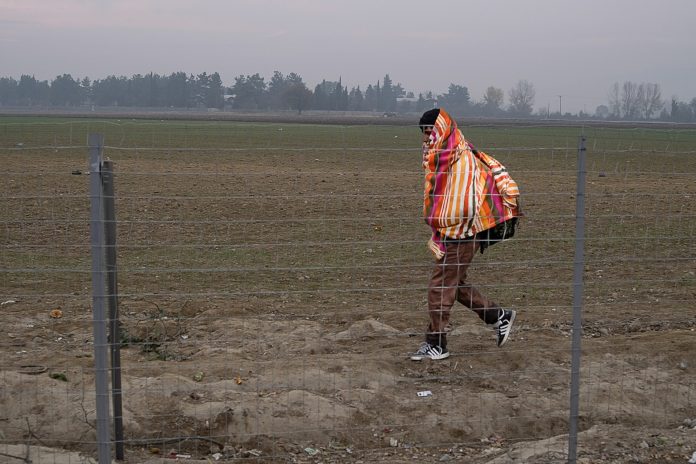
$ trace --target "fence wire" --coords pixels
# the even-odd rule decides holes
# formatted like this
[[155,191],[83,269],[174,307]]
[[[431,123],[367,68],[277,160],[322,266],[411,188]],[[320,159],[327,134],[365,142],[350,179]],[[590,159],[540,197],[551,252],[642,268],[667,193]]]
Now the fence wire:
[[493,246],[474,259],[470,280],[498,302],[519,312],[510,343],[497,349],[492,330],[463,306],[455,306],[447,361],[413,363],[406,355],[418,347],[427,324],[426,290],[433,261],[425,246],[429,232],[421,217],[423,177],[417,127],[262,124],[129,120],[46,120],[0,120],[0,193],[0,315],[4,333],[0,345],[0,455],[37,461],[97,457],[95,380],[89,224],[90,211],[87,133],[104,133],[105,155],[113,162],[117,225],[120,340],[123,389],[124,444],[128,463],[170,457],[259,462],[451,461],[493,463],[522,459],[554,463],[567,458],[578,135],[587,137],[586,229],[578,455],[592,462],[613,462],[625,455],[662,460],[696,452],[696,373],[693,358],[696,324],[696,218],[692,206],[696,193],[696,130],[484,125],[461,127],[472,143],[501,161],[520,185],[525,216],[514,240]]

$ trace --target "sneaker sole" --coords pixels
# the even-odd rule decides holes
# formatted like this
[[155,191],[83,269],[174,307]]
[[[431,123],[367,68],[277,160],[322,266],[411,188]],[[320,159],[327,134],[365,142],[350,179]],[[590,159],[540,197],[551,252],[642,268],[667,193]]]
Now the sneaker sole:
[[503,339],[498,345],[498,347],[502,347],[507,341],[512,331],[513,324],[515,320],[516,316],[516,311],[512,309],[512,313],[509,324],[509,328]]
[[422,361],[423,359],[440,360],[448,358],[451,354],[449,352],[433,356],[429,355],[417,356],[410,356],[411,361]]

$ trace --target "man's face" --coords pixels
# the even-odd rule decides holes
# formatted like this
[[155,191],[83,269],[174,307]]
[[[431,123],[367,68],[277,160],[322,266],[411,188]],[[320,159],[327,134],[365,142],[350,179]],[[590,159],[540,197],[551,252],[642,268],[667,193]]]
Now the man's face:
[[433,127],[431,126],[425,126],[423,132],[423,144],[428,144],[430,141],[430,137],[433,131]]

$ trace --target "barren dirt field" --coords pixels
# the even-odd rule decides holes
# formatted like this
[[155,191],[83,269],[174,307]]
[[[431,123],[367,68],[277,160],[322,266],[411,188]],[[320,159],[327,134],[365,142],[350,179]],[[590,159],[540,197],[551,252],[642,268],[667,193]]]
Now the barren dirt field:
[[[448,345],[453,356],[443,361],[413,362],[406,356],[420,344],[427,321],[426,287],[433,260],[426,248],[428,229],[421,219],[422,178],[419,130],[412,126],[312,125],[265,123],[0,118],[0,462],[88,462],[96,456],[94,364],[89,223],[90,211],[87,132],[105,134],[105,156],[114,162],[118,248],[118,281],[125,462],[269,462],[327,463],[370,462],[555,463],[567,461],[569,409],[577,147],[581,127],[464,126],[462,130],[477,146],[502,161],[520,185],[526,215],[514,239],[494,246],[475,258],[469,279],[502,304],[519,311],[511,339],[504,348],[496,348],[493,331],[464,307],[455,305]],[[696,130],[606,129],[587,128],[587,192],[578,463],[686,463],[696,451],[696,214]]]

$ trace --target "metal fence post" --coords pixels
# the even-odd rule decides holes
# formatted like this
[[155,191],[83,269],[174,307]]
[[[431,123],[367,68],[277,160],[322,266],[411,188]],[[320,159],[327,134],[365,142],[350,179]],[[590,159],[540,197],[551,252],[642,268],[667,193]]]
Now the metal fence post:
[[586,162],[585,136],[581,136],[579,142],[577,161],[578,170],[577,175],[576,202],[576,229],[573,286],[573,315],[572,344],[570,402],[569,433],[568,460],[569,464],[575,464],[577,459],[577,442],[579,411],[579,385],[581,354],[583,282],[584,260],[584,245],[585,239],[584,235],[585,223],[585,194]]
[[112,402],[114,421],[115,456],[117,460],[124,460],[122,397],[120,346],[120,324],[118,308],[116,226],[113,168],[113,162],[109,160],[104,160],[102,166],[102,179],[106,252],[106,261],[109,319],[110,328],[109,333],[112,376]]
[[99,464],[107,464],[111,462],[109,423],[108,356],[107,321],[105,306],[106,300],[104,254],[105,247],[103,209],[103,198],[101,173],[103,149],[103,134],[90,134],[88,140],[90,163],[90,224],[92,271],[93,334],[94,339],[95,379],[95,392],[98,459]]

